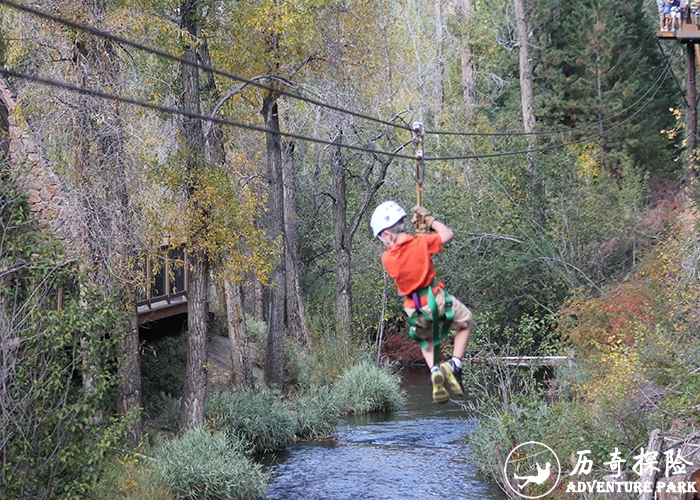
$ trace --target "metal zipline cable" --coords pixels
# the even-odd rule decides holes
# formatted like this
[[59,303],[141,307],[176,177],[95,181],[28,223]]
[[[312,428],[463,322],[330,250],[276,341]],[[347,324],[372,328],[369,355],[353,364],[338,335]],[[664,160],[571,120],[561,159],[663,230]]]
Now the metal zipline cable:
[[[542,226],[526,212],[503,184],[496,176],[491,168],[485,168],[485,170],[502,192],[511,205],[515,207],[532,230],[535,235],[541,234]],[[643,106],[632,115],[622,122],[605,130],[607,131],[619,127],[641,112],[655,97],[668,77],[671,61],[669,61],[666,67],[655,83],[652,89],[655,87],[653,94],[649,96]],[[511,218],[511,222],[531,245],[542,255],[546,254],[540,243],[515,220]],[[494,197],[489,189],[484,189],[496,206],[505,213],[505,209],[501,205]],[[589,278],[577,268],[573,269],[584,276],[584,278],[595,287],[598,288]],[[483,164],[485,155],[473,155]],[[483,185],[478,177],[472,177],[482,189]],[[449,150],[450,146],[441,145]],[[466,173],[466,166],[463,167]],[[469,144],[468,148],[473,148]],[[648,90],[645,96],[649,94]]]
[[[415,156],[401,154],[397,153],[413,141],[408,141],[392,152],[362,147],[298,134],[268,129],[263,127],[236,121],[214,117],[207,115],[188,112],[180,109],[146,102],[135,99],[75,85],[55,80],[26,74],[7,69],[0,68],[0,74],[58,88],[96,97],[120,102],[156,111],[188,117],[263,133],[272,133],[285,137],[353,150],[381,156],[415,160]],[[446,161],[491,158],[536,153],[567,147],[573,145],[596,140],[600,138],[600,134],[595,134],[581,139],[534,149],[512,151],[508,152],[435,157],[425,157],[422,161]],[[606,132],[620,126],[631,118],[602,131]],[[634,116],[639,113],[641,108]]]
[[[120,44],[128,46],[183,64],[194,66],[201,70],[213,73],[242,83],[273,92],[317,106],[353,116],[386,126],[411,131],[411,127],[384,120],[279,89],[224,71],[198,63],[192,62],[178,56],[132,41],[120,36],[48,13],[31,7],[18,4],[8,0],[0,0],[0,4],[71,28],[89,33],[97,37],[107,39]],[[469,136],[492,136],[501,137],[564,134],[578,129],[600,125],[598,122],[560,130],[561,129],[528,133],[523,132],[503,133],[478,133],[426,130],[425,134],[438,135]],[[428,157],[424,161],[452,160],[507,156],[545,151],[593,140],[599,136],[599,134],[570,142],[549,146],[532,150],[526,150],[480,155],[469,155],[449,157]],[[626,112],[642,100],[651,89],[633,104],[619,113],[608,118],[603,121],[608,121]],[[230,126],[236,124],[242,127],[262,131],[267,131],[263,128],[237,122],[229,122]],[[326,144],[329,142],[321,139],[306,138],[311,141]],[[350,147],[362,151],[375,151],[365,148]],[[295,134],[281,134],[294,138]],[[218,122],[214,116],[210,121]],[[386,152],[380,153],[376,153],[386,155],[392,154]],[[132,104],[136,104],[136,100],[130,100]],[[143,103],[148,106],[157,106],[152,104]],[[405,156],[397,155],[398,159]],[[305,136],[296,136],[300,139]]]
[[342,143],[286,132],[268,129],[260,126],[189,112],[176,108],[141,101],[131,98],[105,92],[99,90],[82,87],[50,79],[21,73],[11,70],[0,68],[0,74],[66,90],[96,97],[120,102],[156,111],[188,117],[263,133],[271,133],[285,137],[353,150],[383,156],[388,156],[413,160],[416,157],[397,153],[412,141],[408,141],[393,152],[389,152]]

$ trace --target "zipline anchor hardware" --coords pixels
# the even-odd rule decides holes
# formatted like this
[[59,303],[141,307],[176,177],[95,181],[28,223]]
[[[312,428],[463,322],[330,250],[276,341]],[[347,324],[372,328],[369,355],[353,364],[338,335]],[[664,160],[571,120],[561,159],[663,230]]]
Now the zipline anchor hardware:
[[[424,161],[424,147],[423,142],[425,131],[424,125],[419,122],[414,122],[412,126],[414,150],[416,161],[414,179],[416,183],[416,191],[417,205],[423,206],[422,195]],[[418,216],[412,221],[416,224],[415,234],[425,234],[428,229],[427,225],[423,217]]]

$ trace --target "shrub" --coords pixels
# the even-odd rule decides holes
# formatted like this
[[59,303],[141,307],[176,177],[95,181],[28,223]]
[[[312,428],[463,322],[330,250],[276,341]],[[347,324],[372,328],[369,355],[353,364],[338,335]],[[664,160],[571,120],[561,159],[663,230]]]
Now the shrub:
[[291,339],[286,339],[284,349],[284,385],[289,386],[303,387],[307,388],[311,387],[311,381],[312,370],[310,361],[312,358],[307,349],[296,341]]
[[335,326],[335,319],[328,315],[327,311],[320,309],[308,315],[308,333],[313,352],[313,359],[307,363],[300,378],[309,384],[318,386],[337,381],[344,371],[350,367],[360,351],[360,347],[355,343],[349,343],[340,338]]
[[146,415],[155,418],[157,413],[163,411],[163,402],[167,402],[171,397],[179,397],[183,389],[186,360],[186,332],[175,336],[167,336],[145,344],[141,354],[143,404]]
[[296,420],[287,404],[283,402],[277,392],[236,387],[232,392],[213,391],[207,401],[206,417],[212,429],[222,430],[239,437],[245,442],[252,452],[262,452],[281,449],[294,441],[296,426]]
[[246,314],[245,316],[246,328],[250,341],[255,342],[259,342],[263,341],[266,337],[267,333],[267,325],[265,321],[258,321],[252,316]]
[[162,479],[171,489],[175,498],[182,499],[214,500],[219,499],[247,499],[264,498],[268,477],[262,470],[262,466],[252,462],[246,457],[243,444],[233,436],[218,432],[211,434],[201,428],[187,431],[181,438],[171,440],[155,450],[155,461],[153,466]]
[[296,428],[295,433],[297,437],[304,440],[321,438],[330,435],[338,424],[340,416],[340,402],[338,393],[328,386],[312,387],[307,393],[299,395],[292,405],[296,418]]
[[91,498],[102,499],[108,499],[117,498],[127,500],[131,499],[138,500],[172,500],[172,495],[169,488],[152,465],[152,457],[146,456],[153,451],[140,449],[141,453],[110,453],[103,462],[100,478],[91,491]]
[[348,369],[341,377],[336,386],[344,412],[354,414],[397,410],[402,406],[405,400],[405,393],[400,387],[400,378],[388,368],[378,368],[368,360],[364,360],[355,366]]

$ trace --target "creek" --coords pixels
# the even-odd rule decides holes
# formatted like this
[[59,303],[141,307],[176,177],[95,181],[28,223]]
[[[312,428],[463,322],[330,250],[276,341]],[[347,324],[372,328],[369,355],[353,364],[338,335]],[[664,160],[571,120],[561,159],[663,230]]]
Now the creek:
[[450,402],[440,406],[432,401],[429,377],[425,371],[405,371],[402,378],[402,386],[407,396],[404,408],[397,412],[344,417],[337,429],[334,440],[296,444],[265,458],[268,468],[274,477],[268,491],[268,499],[291,500],[347,500],[360,498],[364,500],[449,499],[490,500],[503,500],[507,498],[496,485],[485,482],[477,472],[475,464],[470,461],[465,437],[473,430],[473,424],[458,404]]

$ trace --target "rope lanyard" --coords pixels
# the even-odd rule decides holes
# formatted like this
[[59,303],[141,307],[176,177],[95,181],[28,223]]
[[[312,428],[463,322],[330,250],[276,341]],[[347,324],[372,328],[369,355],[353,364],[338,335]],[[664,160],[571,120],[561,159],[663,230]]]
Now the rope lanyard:
[[[416,201],[418,206],[423,206],[422,188],[424,181],[424,151],[423,142],[425,131],[424,124],[415,121],[412,125],[414,151],[416,162],[414,178],[416,185]],[[426,222],[422,216],[418,216],[414,223],[416,223],[415,234],[425,234],[428,229]]]

